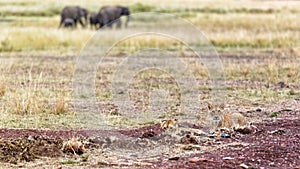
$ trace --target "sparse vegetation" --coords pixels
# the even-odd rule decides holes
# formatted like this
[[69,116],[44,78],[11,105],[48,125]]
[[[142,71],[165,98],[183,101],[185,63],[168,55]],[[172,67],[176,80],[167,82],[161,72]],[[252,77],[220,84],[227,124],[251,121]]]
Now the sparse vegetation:
[[[121,65],[127,63],[129,57],[143,49],[159,49],[170,54],[169,64],[176,59],[180,60],[180,66],[184,67],[184,71],[193,74],[199,97],[197,107],[192,110],[194,114],[188,114],[189,118],[198,117],[197,125],[203,125],[202,119],[206,112],[206,107],[203,103],[211,101],[213,97],[213,90],[221,86],[213,86],[211,76],[203,60],[211,57],[204,52],[199,58],[192,49],[181,41],[157,34],[135,35],[116,43],[115,42],[119,34],[128,33],[132,30],[145,30],[149,27],[162,27],[171,32],[171,28],[178,28],[183,34],[187,34],[186,39],[194,47],[203,47],[202,41],[194,40],[195,35],[187,31],[184,26],[173,20],[162,20],[152,17],[132,16],[129,27],[118,30],[101,30],[97,32],[89,28],[82,28],[79,24],[75,30],[58,29],[61,9],[67,5],[79,5],[87,8],[90,12],[99,10],[102,5],[121,5],[128,6],[133,14],[143,12],[169,13],[182,18],[199,29],[219,54],[221,64],[216,66],[224,73],[226,92],[223,96],[229,111],[238,112],[259,122],[264,118],[272,119],[277,124],[275,120],[283,119],[279,125],[287,123],[283,118],[288,115],[298,115],[300,91],[300,19],[300,2],[294,1],[236,1],[230,0],[202,1],[186,0],[188,1],[160,0],[145,1],[135,0],[130,1],[124,0],[88,0],[84,1],[76,0],[53,1],[49,0],[0,0],[0,128],[48,129],[57,131],[71,129],[76,133],[77,129],[93,129],[97,130],[103,126],[109,129],[122,129],[143,127],[158,124],[160,120],[175,116],[180,117],[186,116],[185,108],[180,105],[183,89],[180,81],[167,71],[151,71],[132,64],[134,73],[131,78],[126,76],[122,81],[115,81],[117,85],[123,85],[125,81],[129,81],[125,95],[130,101],[130,117],[116,105],[116,94],[122,94],[123,90],[113,93],[113,81]],[[74,98],[73,76],[78,62],[77,57],[95,35],[100,35],[99,40],[105,44],[114,44],[98,62],[95,72],[88,72],[94,77],[95,97],[89,98],[86,94],[79,98]],[[97,158],[90,154],[90,148],[94,146],[98,140],[93,138],[85,142],[69,141],[64,144],[70,153],[54,165],[85,166],[93,162],[94,167],[112,166],[119,162],[114,159],[109,162],[98,158],[104,156],[99,151]],[[153,112],[149,99],[156,90],[163,90],[169,95],[165,97],[158,94],[156,102],[164,105]],[[76,105],[77,99],[88,100],[91,104]],[[88,144],[86,151],[77,153],[78,147]],[[283,135],[275,133],[285,132],[279,129],[273,133],[279,137]],[[269,130],[271,126],[264,123],[259,127],[265,127]],[[110,144],[116,140],[109,138],[104,138]],[[80,114],[76,111],[82,108],[86,114]],[[31,137],[19,140],[31,142]],[[33,137],[41,147],[43,142]],[[15,149],[9,141],[2,145],[9,145]],[[152,131],[144,134],[153,137]],[[99,50],[89,53],[98,55]],[[20,146],[22,151],[31,150]],[[152,70],[160,65],[153,64]],[[91,133],[81,133],[84,137]],[[30,167],[21,164],[17,167]],[[82,83],[86,83],[86,79],[82,79]],[[54,148],[59,143],[53,143]],[[78,154],[84,154],[78,158]],[[296,124],[297,120],[291,121]],[[103,46],[96,48],[100,50]],[[285,110],[283,114],[280,109]],[[60,146],[58,151],[62,151]],[[183,79],[187,81],[192,79]]]
[[56,97],[55,104],[55,113],[58,114],[62,114],[67,112],[68,110],[68,104],[64,97],[58,97],[57,99]]
[[71,160],[68,160],[60,162],[60,164],[65,165],[73,165],[78,164],[78,162],[70,159]]
[[9,113],[21,115],[29,115],[38,114],[42,113],[46,111],[46,103],[43,97],[38,88],[38,81],[37,79],[34,83],[32,80],[31,73],[29,73],[29,76],[28,81],[24,81],[18,84],[20,86],[19,90],[16,91],[11,93],[11,92],[3,98],[4,102],[4,106],[7,112]]
[[147,5],[140,3],[136,3],[130,6],[130,10],[134,13],[141,12],[153,12],[155,8],[154,6]]
[[[297,18],[299,14],[297,11],[298,4],[294,5],[290,3],[282,4],[282,6],[274,7],[268,2],[263,2],[267,7],[257,7],[256,3],[252,2],[248,2],[249,5],[239,4],[230,6],[226,8],[214,4],[212,9],[212,4],[208,2],[200,2],[196,5],[186,6],[176,6],[179,4],[174,3],[170,6],[166,7],[167,2],[159,2],[154,6],[151,4],[132,1],[132,3],[128,4],[133,13],[138,12],[160,12],[171,13],[183,17],[202,30],[203,32],[215,47],[223,49],[235,49],[254,48],[258,49],[265,48],[293,48],[298,46],[300,37],[298,25],[300,24]],[[95,32],[90,29],[69,31],[63,30],[57,30],[59,19],[59,12],[69,1],[65,1],[59,5],[52,1],[48,1],[38,2],[33,0],[24,2],[19,1],[14,3],[5,1],[1,3],[0,11],[5,20],[0,26],[0,33],[5,36],[0,37],[0,52],[43,50],[51,51],[56,50],[67,51],[71,50],[75,52],[79,51],[87,41]],[[77,3],[86,7],[91,11],[95,11],[102,5],[111,4],[111,2],[101,1],[98,8],[94,0]],[[137,26],[142,25],[141,20],[132,18],[131,26]],[[143,40],[135,39],[134,43],[140,46],[144,46]],[[164,40],[158,41],[157,42],[166,46],[168,42]],[[125,1],[115,1],[116,4],[125,4]],[[223,2],[219,3],[228,6]],[[275,2],[280,4],[283,2]]]
[[[260,9],[241,6],[240,8],[235,6],[227,10],[225,15],[215,11],[195,9],[188,7],[184,8],[168,7],[170,11],[185,15],[185,18],[201,29],[216,48],[220,51],[243,51],[239,55],[255,50],[266,59],[262,62],[255,60],[249,62],[243,61],[239,63],[223,58],[223,63],[226,79],[231,80],[253,80],[259,82],[260,89],[245,90],[241,87],[235,87],[234,90],[229,90],[228,94],[232,96],[247,99],[258,99],[270,102],[274,102],[284,98],[297,98],[299,91],[292,89],[278,92],[266,87],[281,81],[290,84],[299,84],[299,68],[298,63],[284,58],[292,56],[297,60],[298,50],[298,21],[293,18],[299,14],[290,11],[295,7],[289,7],[285,9]],[[57,29],[59,16],[12,16],[9,12],[6,18],[11,22],[3,22],[0,26],[0,31],[4,35],[0,39],[1,43],[0,50],[5,58],[8,52],[14,58],[13,51],[26,58],[25,52],[39,51],[43,55],[51,52],[54,58],[51,62],[51,67],[45,62],[14,62],[8,67],[1,65],[1,70],[6,78],[5,83],[1,84],[1,90],[5,86],[5,94],[2,98],[2,108],[4,112],[13,114],[32,115],[52,113],[57,114],[72,114],[68,101],[73,99],[67,98],[72,95],[69,91],[70,86],[66,86],[67,93],[63,94],[59,89],[62,84],[69,84],[72,79],[72,74],[74,67],[70,58],[62,62],[54,59],[66,54],[75,55],[95,32],[89,29],[78,29],[73,31]],[[116,45],[114,49],[110,51],[110,55],[121,55],[125,53],[133,53],[140,47],[179,50],[181,57],[191,56],[190,51],[177,41],[158,36],[132,37]],[[107,87],[110,82],[114,67],[103,67],[104,71],[100,70],[96,82],[96,93],[98,101],[111,101],[112,97],[111,93]],[[198,80],[207,79],[208,75],[205,67],[195,59],[186,61]],[[164,9],[164,5],[152,6],[146,3],[134,3],[130,5],[138,10],[157,11]],[[43,72],[43,80],[33,82],[29,77],[25,79],[23,71],[31,67],[33,76],[39,77],[38,72]],[[26,86],[17,90],[9,90],[12,83],[18,85],[22,83],[27,84],[26,80],[31,81],[31,86]],[[131,27],[142,26],[143,20],[132,19]],[[272,54],[264,53],[268,48],[277,51]],[[112,40],[106,37],[100,40],[107,42]],[[253,9],[261,12],[249,12]],[[199,86],[201,90],[208,86]],[[58,5],[52,5],[51,9],[55,6],[59,9]],[[5,10],[11,10],[6,5]],[[12,127],[18,125],[11,123]],[[31,5],[36,4],[30,1]],[[285,13],[279,16],[278,13]],[[120,115],[119,112],[113,114]],[[202,96],[207,99],[210,97]],[[118,59],[115,59],[117,65]]]
[[0,80],[0,97],[4,96],[5,94],[6,88],[6,84],[5,79],[3,76]]
[[270,114],[270,117],[276,117],[281,113],[277,112],[274,112]]

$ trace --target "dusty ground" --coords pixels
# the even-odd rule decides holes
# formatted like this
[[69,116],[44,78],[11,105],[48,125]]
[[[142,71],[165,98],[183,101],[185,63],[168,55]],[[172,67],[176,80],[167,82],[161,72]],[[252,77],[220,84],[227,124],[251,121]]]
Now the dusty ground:
[[[248,134],[243,134],[238,132],[232,133],[230,138],[200,136],[200,140],[193,137],[184,136],[179,140],[175,140],[163,131],[157,123],[138,124],[145,127],[137,127],[131,130],[88,130],[78,129],[75,122],[71,95],[75,56],[64,56],[60,57],[54,56],[45,57],[35,56],[22,56],[15,58],[3,58],[3,64],[1,69],[6,78],[6,92],[1,101],[5,113],[1,113],[0,146],[0,167],[7,168],[23,167],[28,168],[85,168],[188,168],[241,168],[246,166],[256,168],[262,167],[267,168],[300,168],[299,139],[300,135],[299,126],[299,92],[299,62],[288,58],[295,55],[290,53],[284,54],[280,52],[267,51],[262,53],[221,54],[220,58],[225,69],[227,89],[226,106],[226,111],[243,113],[253,125],[252,132]],[[108,115],[113,121],[120,114],[111,101],[111,95],[108,95],[111,77],[116,65],[121,62],[122,56],[113,56],[104,60],[104,67],[98,69],[96,83],[96,90],[98,109],[104,114]],[[46,110],[42,113],[33,115],[29,113],[15,115],[9,108],[14,97],[19,97],[20,102],[24,99],[16,94],[25,92],[33,95],[37,93],[37,103],[59,94],[66,98],[69,112],[58,114],[51,112],[53,103],[46,102]],[[205,102],[209,100],[210,91],[205,69],[200,65],[195,57],[186,53],[185,59],[196,76],[200,94],[199,111],[203,112],[207,111]],[[85,150],[82,155],[62,151],[63,143],[74,138],[85,145]],[[150,150],[158,151],[155,156],[145,156],[134,144],[127,145],[128,141],[134,140]],[[120,152],[116,151],[119,147],[123,148],[125,144],[138,158],[132,157],[128,158],[120,157]],[[136,94],[132,94],[133,98],[137,99],[137,108],[144,108],[147,97]],[[172,79],[156,79],[150,82],[173,84]],[[153,140],[169,149],[159,151],[161,147],[155,147]],[[189,127],[207,130],[207,128],[190,123]],[[147,86],[150,80],[143,80],[147,83],[136,84],[136,88]],[[171,114],[178,111],[173,105],[167,109]],[[125,142],[119,141],[118,144],[113,143],[114,137],[125,139]],[[27,129],[25,128],[47,128],[45,129]],[[15,88],[22,85],[23,89]],[[18,98],[14,101],[18,103]],[[54,66],[46,66],[50,64]]]
[[[106,168],[117,168],[121,167],[140,168],[239,168],[243,168],[240,166],[246,166],[254,168],[264,167],[265,168],[300,168],[300,129],[299,110],[287,110],[282,109],[281,113],[276,117],[269,117],[265,118],[260,122],[254,123],[250,134],[244,134],[237,132],[231,133],[231,138],[224,138],[220,137],[210,138],[205,141],[199,142],[194,142],[191,138],[182,142],[183,144],[192,143],[194,146],[187,148],[179,153],[162,154],[155,157],[144,159],[123,159],[119,157],[117,161],[112,160],[113,158],[106,155],[104,143],[100,141],[101,137],[105,137],[111,133],[98,130],[89,131],[82,130],[78,131],[59,131],[15,129],[1,129],[0,132],[0,159],[3,165],[7,167],[21,166],[28,167],[48,167],[53,166],[58,168],[62,166],[65,168],[83,166],[87,168],[101,167]],[[155,136],[159,135],[163,132],[158,125],[153,125],[133,130],[127,130],[117,131],[126,136],[144,138],[150,139]],[[85,153],[79,155],[63,152],[62,147],[63,142],[72,138],[77,138],[85,144]],[[265,112],[252,112],[259,114]],[[181,142],[173,143],[177,145]]]
[[[177,40],[167,37],[151,36],[128,38],[110,49],[108,56],[98,65],[95,81],[95,105],[82,103],[81,108],[89,113],[78,117],[74,95],[73,77],[76,65],[78,52],[88,46],[85,42],[94,34],[94,30],[80,28],[72,31],[57,29],[61,9],[66,5],[77,4],[91,11],[96,11],[103,5],[111,5],[111,1],[102,1],[95,5],[95,0],[80,1],[76,0],[55,1],[19,0],[15,2],[0,0],[0,51],[0,168],[218,168],[300,168],[299,149],[300,68],[299,27],[299,3],[295,1],[287,3],[282,1],[225,1],[196,1],[184,3],[172,1],[147,2],[114,0],[115,4],[129,6],[132,13],[148,11],[170,13],[183,18],[201,30],[218,52],[222,63],[217,66],[224,71],[226,90],[221,96],[226,105],[225,112],[241,112],[252,124],[249,131],[222,132],[213,136],[199,131],[208,131],[208,127],[204,125],[207,109],[207,102],[213,101],[211,79],[205,65],[189,48]],[[165,49],[173,55],[179,56],[184,63],[174,66],[176,70],[185,64],[187,70],[180,73],[192,72],[196,82],[188,87],[196,87],[197,98],[189,98],[188,103],[195,103],[192,112],[194,116],[185,111],[180,111],[180,97],[183,93],[176,80],[168,71],[155,72],[140,70],[129,84],[129,92],[119,92],[128,95],[134,103],[127,114],[116,106],[111,93],[114,74],[126,57],[143,48]],[[101,36],[101,42],[111,43],[116,34],[132,29],[137,30],[151,26],[159,27],[176,28],[181,32],[186,34],[184,42],[190,42],[198,48],[198,43],[194,44],[194,33],[185,30],[186,24],[179,24],[173,20],[163,21],[137,17],[132,19],[128,28],[115,32],[102,30],[107,36]],[[163,119],[178,118],[180,123],[181,117],[190,119],[180,124],[195,133],[180,135],[163,131],[158,123]],[[152,90],[162,90],[168,91],[165,98],[157,92],[156,98],[151,100]],[[164,103],[156,109],[151,109],[154,115],[150,117],[150,107],[153,102]],[[95,110],[105,117],[100,119],[91,112]],[[123,85],[123,81],[113,81]],[[191,85],[190,79],[184,79]],[[152,52],[143,54],[149,56]],[[134,69],[137,64],[131,64]],[[84,82],[85,76],[79,82]]]

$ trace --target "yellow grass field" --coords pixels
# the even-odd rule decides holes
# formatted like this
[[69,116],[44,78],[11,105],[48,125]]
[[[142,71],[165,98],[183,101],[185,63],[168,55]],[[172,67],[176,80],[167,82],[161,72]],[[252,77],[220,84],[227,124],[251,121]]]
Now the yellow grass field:
[[[4,147],[10,147],[2,142],[6,135],[3,131],[12,129],[61,131],[88,129],[97,129],[104,124],[107,129],[114,130],[129,129],[155,125],[167,118],[187,118],[197,126],[206,125],[206,116],[208,116],[207,103],[214,102],[213,91],[220,89],[225,93],[220,97],[225,103],[225,112],[240,112],[252,123],[264,129],[273,124],[279,126],[276,120],[288,119],[296,128],[299,123],[300,87],[300,1],[222,0],[144,0],[111,0],[62,0],[0,0],[0,130],[0,155],[0,168],[8,168],[23,167],[28,168],[53,167],[88,168],[115,167],[149,167],[148,161],[128,160],[105,154],[101,154],[105,147],[96,147],[92,139],[86,140],[87,152],[82,155],[66,155],[62,151],[62,139],[50,152],[62,152],[56,157],[29,156],[42,164],[38,165],[32,160],[25,161],[19,150],[4,151]],[[127,28],[93,30],[89,25],[84,28],[79,24],[76,29],[58,28],[61,10],[67,5],[78,5],[85,8],[90,12],[97,11],[105,5],[122,5],[128,7],[133,15]],[[138,60],[129,60],[142,49],[158,49],[170,55],[167,61],[171,66],[178,58],[183,63],[174,68],[182,78],[188,71],[194,79],[185,79],[187,83],[196,89],[197,98],[188,98],[189,104],[198,103],[189,115],[180,105],[183,97],[193,92],[180,87],[178,79],[165,70],[149,69],[139,69]],[[206,141],[204,146],[199,144],[194,147],[189,144],[184,146],[185,150],[175,148],[163,161],[167,161],[172,153],[179,153],[180,159],[174,163],[181,163],[181,156],[187,158],[194,153],[222,150],[230,145],[222,141],[223,148],[215,144],[207,149]],[[146,30],[150,28],[160,28],[169,31],[178,30],[184,37],[186,41],[156,34],[135,35],[116,42],[118,36],[139,30]],[[89,103],[77,104],[78,99],[87,99],[85,95],[76,96],[76,73],[84,72],[84,69],[95,71],[86,73],[78,82],[95,86],[91,90],[94,95],[92,107]],[[117,106],[116,95],[123,93],[114,91],[113,84],[122,85],[127,81],[128,97],[133,103],[130,108],[131,116]],[[202,41],[197,39],[197,35],[187,29],[188,24],[201,31],[204,39],[214,51],[199,58],[192,49],[203,47]],[[205,63],[205,59],[212,59],[215,51],[218,55],[218,61],[214,60],[223,76],[219,79],[221,86],[212,86],[214,74]],[[100,56],[88,50],[96,36],[103,46],[94,49],[103,49],[109,44],[115,44],[104,54]],[[164,20],[154,17],[143,18],[143,12],[159,14],[169,14],[183,20]],[[285,165],[275,162],[274,166],[266,166],[263,162],[252,166],[288,168],[295,165]],[[165,107],[158,107],[152,115],[151,103],[166,103]],[[151,157],[150,164],[159,163],[158,157]],[[151,100],[153,90],[158,92],[157,100]],[[21,158],[15,163],[7,159],[14,156]],[[287,129],[276,129],[275,134],[281,132],[287,134]],[[131,78],[128,72],[132,69],[137,71]],[[169,96],[161,96],[159,91],[167,91]],[[82,68],[80,62],[91,64]],[[144,52],[140,55],[151,56],[151,53]],[[126,77],[119,77],[117,73],[124,73]],[[248,138],[256,137],[255,133],[251,133]],[[18,154],[3,154],[12,151]],[[122,159],[119,165],[114,161]],[[132,66],[123,68],[127,63]],[[80,114],[82,108],[86,114]],[[243,137],[237,134],[237,140]],[[235,166],[240,167],[241,160]],[[90,84],[89,77],[93,77]],[[298,161],[296,168],[300,166]],[[191,46],[186,46],[190,42]]]

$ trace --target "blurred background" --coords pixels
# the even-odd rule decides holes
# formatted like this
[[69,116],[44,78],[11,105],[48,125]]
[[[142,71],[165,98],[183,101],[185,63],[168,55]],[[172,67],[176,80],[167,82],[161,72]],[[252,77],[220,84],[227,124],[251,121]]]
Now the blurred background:
[[[0,0],[0,113],[0,127],[45,128],[65,128],[78,127],[72,101],[72,80],[77,57],[80,51],[96,31],[89,26],[83,27],[78,23],[76,29],[62,28],[58,29],[60,21],[60,14],[65,6],[78,6],[87,9],[89,13],[100,10],[104,5],[121,5],[129,8],[131,13],[148,12],[170,13],[182,18],[199,28],[218,52],[223,65],[227,88],[226,107],[232,111],[246,112],[253,110],[263,110],[268,117],[282,107],[298,105],[300,90],[299,79],[300,65],[299,59],[300,45],[300,1],[261,1],[231,0],[225,1],[221,0],[187,1],[171,0],[133,1],[117,0],[110,1],[100,0],[65,0],[61,1],[47,0]],[[204,112],[206,108],[204,102],[209,101],[209,93],[211,89],[209,85],[209,77],[205,67],[194,54],[189,51],[179,42],[163,37],[152,36],[132,38],[118,44],[114,50],[110,51],[111,58],[105,60],[97,72],[96,83],[96,94],[100,110],[114,123],[120,123],[118,110],[112,102],[110,89],[112,75],[122,58],[136,51],[136,46],[145,47],[160,48],[175,52],[184,58],[197,80],[200,97],[199,109]],[[127,28],[115,29],[116,33],[140,27],[145,27],[146,20],[132,17]],[[149,79],[155,79],[154,74],[149,75],[143,74],[137,75],[136,80],[143,79],[145,83],[138,83],[144,88],[154,88]],[[178,113],[177,104],[169,105],[167,111],[171,113]],[[133,100],[147,100],[148,96],[141,97],[140,93],[132,96]],[[156,22],[158,26],[172,24],[167,20]],[[137,105],[143,107],[149,103],[144,102]],[[106,36],[102,39],[109,42],[110,38]],[[170,84],[175,82],[171,80],[166,81]],[[181,24],[175,26],[180,28]],[[162,115],[161,119],[167,117]],[[152,20],[157,18],[147,18]],[[101,31],[111,31],[107,29]]]
[[[120,0],[108,1],[102,1],[92,0],[82,1],[78,0],[54,1],[47,0],[43,1],[31,0],[12,0],[8,1],[2,0],[0,3],[0,29],[1,33],[0,42],[0,52],[17,52],[22,51],[26,52],[47,50],[64,52],[69,51],[78,51],[87,40],[93,35],[94,31],[90,29],[78,29],[75,31],[65,31],[57,30],[60,18],[60,13],[65,6],[76,5],[86,8],[90,13],[99,10],[102,6],[109,5],[119,5],[126,6],[130,9],[131,13],[146,12],[157,12],[174,14],[187,20],[202,30],[214,46],[222,50],[266,49],[289,49],[297,50],[299,35],[299,3],[296,1],[229,1],[189,1],[170,0],[162,1],[124,1]],[[140,22],[133,19],[129,26],[137,26]]]

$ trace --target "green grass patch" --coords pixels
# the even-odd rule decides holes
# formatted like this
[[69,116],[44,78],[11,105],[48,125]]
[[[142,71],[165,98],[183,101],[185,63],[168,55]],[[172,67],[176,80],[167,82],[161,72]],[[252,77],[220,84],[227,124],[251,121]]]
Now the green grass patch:
[[47,6],[49,7],[37,9],[33,8],[20,8],[20,10],[16,10],[4,9],[0,12],[0,16],[3,17],[11,16],[30,17],[47,17],[59,15],[61,11],[61,8],[54,6]]
[[89,157],[88,155],[84,155],[86,156],[82,156],[81,159],[82,162],[87,162]]
[[68,160],[66,161],[61,162],[58,164],[65,165],[74,165],[79,163],[73,160]]
[[132,13],[145,12],[154,12],[156,8],[153,6],[140,3],[136,3],[134,4],[129,6],[129,8]]
[[273,112],[268,116],[272,117],[276,117],[280,115],[280,112]]

